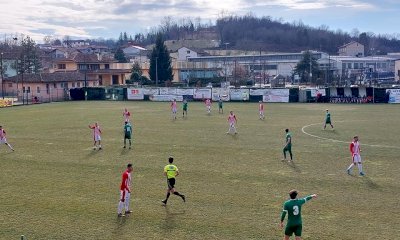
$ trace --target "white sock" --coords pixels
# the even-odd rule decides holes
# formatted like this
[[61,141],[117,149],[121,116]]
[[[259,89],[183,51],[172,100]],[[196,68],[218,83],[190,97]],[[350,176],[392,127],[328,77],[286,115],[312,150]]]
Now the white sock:
[[13,150],[13,147],[9,144],[7,144],[10,149]]
[[125,203],[124,201],[125,205],[125,211],[129,211],[130,207],[129,209],[130,205],[130,193],[128,192],[126,192]]
[[347,170],[351,170],[354,166],[354,163],[352,163],[348,168]]
[[360,173],[363,172],[362,165],[360,162],[358,165],[357,165]]
[[121,214],[122,212],[122,210],[124,206],[124,202],[120,201],[118,205],[118,214]]

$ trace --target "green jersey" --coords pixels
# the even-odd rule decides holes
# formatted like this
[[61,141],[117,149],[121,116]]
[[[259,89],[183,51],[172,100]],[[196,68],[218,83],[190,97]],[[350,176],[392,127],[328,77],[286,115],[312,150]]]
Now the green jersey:
[[328,111],[326,114],[326,122],[331,122],[331,115]]
[[188,103],[187,102],[183,102],[183,110],[185,110],[186,111],[188,107]]
[[[286,143],[288,143],[288,146],[291,146],[292,142],[292,137],[290,132],[289,131],[286,135]],[[290,143],[289,141],[290,138]]]
[[282,222],[285,218],[286,214],[288,214],[288,219],[287,226],[290,227],[295,226],[302,225],[301,210],[302,205],[313,198],[310,196],[308,196],[302,199],[291,199],[285,202],[283,208],[283,210],[281,216],[281,220]]
[[126,135],[128,136],[132,134],[132,126],[129,124],[125,124],[124,129],[125,136]]
[[220,99],[218,103],[219,108],[222,108],[223,106],[223,101]]

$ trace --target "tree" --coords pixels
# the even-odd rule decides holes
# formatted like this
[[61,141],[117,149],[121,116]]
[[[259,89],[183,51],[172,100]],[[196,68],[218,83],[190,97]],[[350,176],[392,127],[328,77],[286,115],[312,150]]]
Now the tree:
[[137,62],[135,62],[132,67],[131,71],[131,75],[130,80],[133,82],[140,82],[142,79],[142,70],[140,64]]
[[120,48],[119,47],[115,53],[114,58],[120,63],[126,63],[128,62],[122,49]]
[[26,37],[21,39],[21,51],[18,57],[18,61],[17,67],[18,73],[39,73],[41,69],[41,62],[40,62],[37,50],[36,43],[28,36]]
[[150,69],[149,71],[151,80],[156,81],[156,84],[160,83],[161,84],[166,82],[167,81],[172,81],[173,79],[173,75],[172,71],[171,60],[168,49],[167,48],[164,42],[163,36],[160,32],[156,38],[156,43],[152,51],[150,59]]
[[[303,59],[295,66],[294,72],[300,76],[300,81],[303,82],[316,83],[316,79],[319,77],[320,73],[319,67],[317,62],[315,58],[313,58],[311,53],[310,51],[306,51],[303,55]],[[310,75],[310,65],[311,67],[311,78]]]

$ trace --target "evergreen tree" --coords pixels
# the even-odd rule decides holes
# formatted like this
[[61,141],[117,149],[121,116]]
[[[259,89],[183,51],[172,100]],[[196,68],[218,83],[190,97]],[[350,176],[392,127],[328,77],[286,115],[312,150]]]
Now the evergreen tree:
[[38,55],[38,51],[36,45],[36,43],[28,36],[26,37],[21,39],[21,51],[18,57],[18,61],[17,67],[18,73],[39,73],[41,69],[41,63]]
[[[303,59],[297,64],[294,70],[294,72],[300,76],[300,81],[302,82],[306,82],[315,83],[317,78],[320,74],[320,70],[318,64],[318,63],[315,58],[313,58],[311,53],[310,51],[306,51],[303,55]],[[311,63],[311,77],[310,74],[310,61]]]
[[140,64],[137,62],[135,62],[132,67],[131,71],[131,75],[130,80],[132,80],[134,82],[140,82],[142,77],[142,70]]
[[120,48],[118,48],[114,55],[114,58],[120,63],[126,63],[128,62],[122,49]]
[[159,33],[156,38],[156,43],[152,51],[150,59],[150,67],[149,71],[151,80],[156,82],[157,85],[157,78],[159,84],[163,84],[167,81],[172,81],[173,79],[173,73],[172,71],[171,60],[168,49],[164,43],[163,34]]

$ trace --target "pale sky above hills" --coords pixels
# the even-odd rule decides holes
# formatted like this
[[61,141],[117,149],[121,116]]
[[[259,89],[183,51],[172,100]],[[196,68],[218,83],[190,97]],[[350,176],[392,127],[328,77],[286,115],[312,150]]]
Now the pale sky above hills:
[[334,30],[339,29],[350,32],[357,27],[360,32],[367,31],[386,34],[400,33],[398,26],[400,18],[400,1],[396,0],[318,0],[225,0],[219,1],[209,0],[86,0],[0,0],[0,39],[6,34],[12,34],[19,33],[28,34],[40,42],[45,35],[60,36],[68,35],[74,38],[117,38],[120,32],[125,31],[133,35],[139,32],[145,33],[149,28],[159,25],[163,17],[170,16],[177,20],[183,17],[201,17],[203,22],[213,21],[224,12],[241,15],[250,12],[257,16],[271,16],[275,18],[282,18],[285,22],[290,22],[302,20],[303,24],[314,26],[325,25]]

